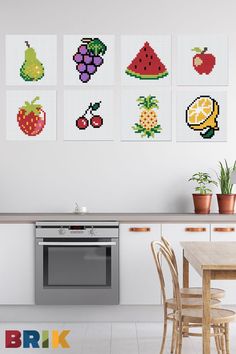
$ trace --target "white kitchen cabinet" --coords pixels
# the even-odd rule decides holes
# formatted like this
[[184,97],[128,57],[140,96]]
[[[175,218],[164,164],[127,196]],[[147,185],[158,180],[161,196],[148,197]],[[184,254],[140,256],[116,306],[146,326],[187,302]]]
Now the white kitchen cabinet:
[[34,304],[34,267],[35,269],[34,260],[34,224],[0,224],[0,280],[1,284],[0,299],[0,304]]
[[160,240],[160,230],[161,228],[159,224],[121,224],[120,227],[120,302],[122,305],[147,304],[160,304],[160,287],[153,257],[151,251],[151,242],[154,240]]
[[[161,235],[167,239],[170,243],[174,249],[177,261],[179,274],[179,279],[181,288],[183,284],[183,250],[180,244],[181,241],[210,241],[210,225],[206,224],[162,224]],[[190,280],[190,286],[202,286],[202,279],[200,275],[196,272],[194,268],[190,265],[190,270],[189,274]],[[167,277],[166,286],[167,296],[172,296],[171,276],[168,269],[167,265],[163,263],[163,268],[166,279]]]
[[[232,241],[236,242],[236,224],[212,224],[211,227],[211,241],[214,242],[219,242],[223,241],[227,242]],[[225,298],[221,300],[223,304],[236,304],[236,280],[218,280],[214,281],[213,279],[212,284],[212,286],[221,288],[225,290],[226,292]]]

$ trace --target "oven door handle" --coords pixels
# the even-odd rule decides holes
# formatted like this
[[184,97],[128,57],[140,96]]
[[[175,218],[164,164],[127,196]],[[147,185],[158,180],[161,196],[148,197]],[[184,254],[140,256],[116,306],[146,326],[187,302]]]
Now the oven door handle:
[[116,246],[116,242],[112,241],[110,242],[38,242],[38,245],[43,246]]

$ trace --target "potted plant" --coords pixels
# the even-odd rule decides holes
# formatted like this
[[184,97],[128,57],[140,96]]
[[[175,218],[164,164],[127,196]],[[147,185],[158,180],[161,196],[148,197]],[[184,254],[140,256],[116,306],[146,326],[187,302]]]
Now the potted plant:
[[217,198],[219,210],[219,213],[224,214],[233,214],[234,212],[235,201],[236,195],[232,193],[233,185],[231,180],[231,176],[232,172],[236,170],[236,160],[234,163],[233,167],[229,167],[229,166],[226,160],[225,160],[224,164],[221,162],[219,162],[220,167],[220,171],[219,175],[217,175],[218,178],[221,191],[221,194],[217,194]]
[[194,207],[195,209],[195,213],[200,214],[206,214],[210,213],[210,209],[212,196],[212,190],[207,187],[211,184],[217,185],[216,181],[212,180],[209,174],[204,172],[200,172],[193,174],[193,175],[189,180],[189,181],[193,181],[197,183],[197,188],[196,186],[195,190],[197,193],[192,194],[193,196]]

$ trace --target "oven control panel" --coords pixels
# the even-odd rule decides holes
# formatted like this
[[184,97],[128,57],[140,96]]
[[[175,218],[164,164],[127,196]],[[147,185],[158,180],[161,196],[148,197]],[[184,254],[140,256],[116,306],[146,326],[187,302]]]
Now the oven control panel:
[[100,238],[103,237],[110,238],[119,237],[119,222],[86,222],[82,223],[74,222],[37,222],[36,225],[36,237],[44,238],[63,237],[74,237],[78,238],[79,237],[83,238],[88,237]]

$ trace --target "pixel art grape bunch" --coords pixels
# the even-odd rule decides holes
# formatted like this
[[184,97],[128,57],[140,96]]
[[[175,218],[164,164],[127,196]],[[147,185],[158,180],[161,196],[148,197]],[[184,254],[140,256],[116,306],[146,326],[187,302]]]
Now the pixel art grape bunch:
[[81,40],[82,44],[78,48],[77,52],[73,55],[73,59],[76,63],[76,69],[79,73],[79,78],[82,83],[86,83],[91,80],[92,75],[96,74],[99,67],[103,65],[104,61],[103,57],[107,50],[107,46],[98,38],[84,38]]

